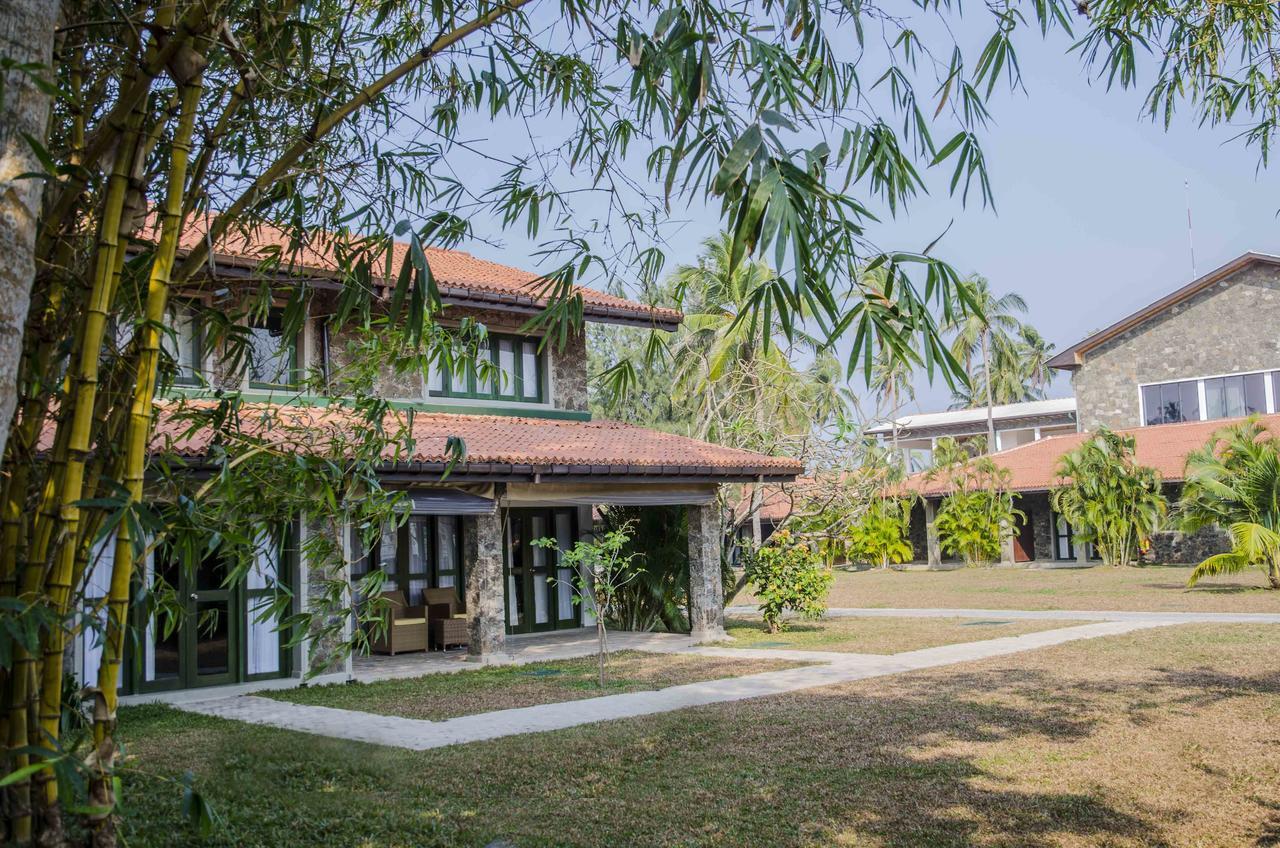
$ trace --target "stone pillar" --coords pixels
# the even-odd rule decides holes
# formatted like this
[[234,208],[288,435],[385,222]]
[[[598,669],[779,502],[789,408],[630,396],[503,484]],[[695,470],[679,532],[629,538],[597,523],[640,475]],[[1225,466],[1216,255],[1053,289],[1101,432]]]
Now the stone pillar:
[[1073,533],[1071,537],[1076,556],[1077,565],[1086,567],[1090,565],[1088,554],[1088,543],[1080,540]]
[[488,663],[509,661],[505,646],[506,629],[503,554],[503,525],[505,511],[500,508],[492,514],[476,516],[464,521],[464,561],[466,600],[469,619],[469,660]]
[[1015,532],[1013,522],[1002,522],[1000,528],[1001,539],[1000,550],[1000,563],[1003,565],[1012,565],[1016,563],[1015,540]]
[[926,497],[923,502],[926,529],[927,551],[927,563],[929,567],[939,567],[941,563],[941,553],[940,542],[936,525],[936,508],[933,501]]
[[687,505],[689,557],[689,613],[693,643],[720,641],[727,638],[724,628],[724,599],[721,572],[721,552],[722,542],[718,503]]

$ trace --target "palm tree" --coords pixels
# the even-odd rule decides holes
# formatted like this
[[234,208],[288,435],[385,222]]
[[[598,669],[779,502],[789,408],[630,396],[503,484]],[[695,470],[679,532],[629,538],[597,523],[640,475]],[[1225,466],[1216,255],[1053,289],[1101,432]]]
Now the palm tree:
[[1185,481],[1179,505],[1182,529],[1189,533],[1210,526],[1227,527],[1232,539],[1232,550],[1207,558],[1196,567],[1187,583],[1193,587],[1202,577],[1241,571],[1252,566],[1262,569],[1272,589],[1280,589],[1280,449],[1274,436],[1254,418],[1218,430],[1204,447],[1188,455],[1185,467]]
[[1138,464],[1134,459],[1135,441],[1134,436],[1122,436],[1103,427],[1091,438],[1059,459],[1057,477],[1071,481],[1066,485],[1055,489],[1050,496],[1054,510],[1068,522],[1075,532],[1077,540],[1093,542],[1104,562],[1114,565],[1127,565],[1159,526],[1167,510],[1167,504],[1162,494],[1159,474],[1152,468]]
[[[993,348],[1009,344],[1010,334],[1017,332],[1022,325],[1013,313],[1026,313],[1027,305],[1021,296],[1011,292],[996,298],[986,278],[974,274],[966,282],[972,304],[969,309],[957,309],[958,318],[949,327],[955,334],[952,344],[952,352],[965,366],[966,373],[973,375],[973,359],[980,355],[983,374],[991,374]],[[987,413],[988,445],[995,446],[995,434],[992,408],[994,404],[992,381],[986,378],[984,391]]]

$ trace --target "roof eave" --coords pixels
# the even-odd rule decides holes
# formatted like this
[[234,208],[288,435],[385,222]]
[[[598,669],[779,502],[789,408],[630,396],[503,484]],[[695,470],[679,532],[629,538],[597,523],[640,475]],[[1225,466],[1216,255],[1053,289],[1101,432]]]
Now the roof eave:
[[1143,323],[1153,316],[1183,301],[1227,277],[1257,263],[1280,265],[1280,257],[1251,251],[1241,255],[1169,294],[1123,318],[1112,325],[1089,336],[1057,354],[1047,362],[1047,366],[1061,370],[1073,370],[1083,366],[1085,354],[1124,332]]

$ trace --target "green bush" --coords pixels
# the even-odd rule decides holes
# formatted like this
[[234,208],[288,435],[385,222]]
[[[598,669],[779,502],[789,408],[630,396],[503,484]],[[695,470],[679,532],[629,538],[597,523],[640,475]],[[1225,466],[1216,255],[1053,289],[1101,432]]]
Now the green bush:
[[908,540],[911,505],[911,500],[897,498],[876,498],[868,504],[864,513],[848,530],[848,549],[854,559],[884,568],[910,560],[914,551]]
[[826,612],[826,599],[833,581],[833,572],[812,547],[796,538],[788,529],[782,529],[771,536],[767,543],[749,555],[746,567],[746,582],[758,601],[761,615],[770,633],[776,633],[785,626],[780,617],[789,610],[804,619],[820,618]]
[[1057,475],[1070,483],[1053,490],[1051,500],[1054,510],[1066,520],[1072,528],[1077,544],[1092,542],[1105,563],[1113,565],[1128,565],[1149,542],[1150,535],[1158,528],[1167,511],[1159,474],[1154,469],[1139,465],[1134,458],[1135,439],[1101,428],[1098,433],[1059,460]]
[[[1011,533],[1019,519],[1025,520],[1025,515],[1014,507],[1012,494],[1008,489],[1011,473],[987,456],[970,456],[969,449],[949,438],[940,439],[934,455],[936,466],[927,474],[930,479],[941,477],[947,480],[949,492],[938,511],[936,523],[940,546],[946,553],[959,556],[970,566],[992,562],[1000,557],[1002,534]],[[972,446],[977,452],[985,448],[980,441]]]

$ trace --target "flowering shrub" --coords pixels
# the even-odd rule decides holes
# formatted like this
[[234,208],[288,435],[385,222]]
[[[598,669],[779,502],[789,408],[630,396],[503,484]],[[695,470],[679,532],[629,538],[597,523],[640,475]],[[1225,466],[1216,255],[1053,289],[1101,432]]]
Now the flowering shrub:
[[772,634],[783,628],[781,617],[784,611],[791,611],[805,619],[820,618],[826,612],[826,599],[833,580],[833,573],[815,550],[784,528],[771,536],[767,543],[749,555],[746,570],[747,584],[757,599],[763,620]]

